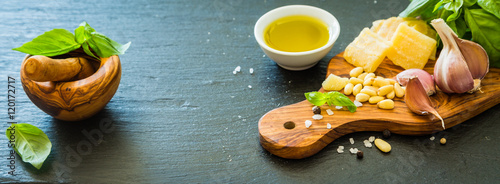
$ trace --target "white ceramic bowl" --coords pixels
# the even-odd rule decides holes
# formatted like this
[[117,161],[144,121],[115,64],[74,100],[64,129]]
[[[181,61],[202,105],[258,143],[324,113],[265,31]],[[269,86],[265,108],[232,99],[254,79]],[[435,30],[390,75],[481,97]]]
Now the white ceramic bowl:
[[[289,5],[274,9],[268,12],[261,17],[259,19],[256,23],[254,29],[254,35],[256,40],[265,54],[283,68],[290,70],[304,70],[313,66],[325,56],[326,56],[333,46],[340,33],[340,27],[336,18],[328,12],[322,9],[316,7],[304,5]],[[277,19],[292,15],[305,15],[315,17],[322,21],[327,25],[329,33],[329,39],[326,45],[316,49],[302,52],[287,52],[274,49],[270,47],[265,43],[264,36],[264,31],[268,25]]]

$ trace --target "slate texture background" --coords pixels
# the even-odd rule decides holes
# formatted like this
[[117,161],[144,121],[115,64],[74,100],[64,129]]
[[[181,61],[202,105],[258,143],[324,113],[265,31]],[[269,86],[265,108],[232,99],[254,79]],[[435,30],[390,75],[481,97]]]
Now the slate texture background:
[[[418,137],[393,135],[388,141],[394,149],[390,154],[384,154],[374,148],[364,148],[362,141],[372,135],[381,136],[381,132],[365,132],[351,134],[337,139],[315,156],[301,160],[286,160],[269,154],[259,144],[257,124],[260,117],[272,109],[304,100],[303,93],[320,89],[329,59],[342,51],[364,27],[370,26],[372,21],[397,15],[410,2],[394,0],[306,1],[302,0],[284,1],[263,0],[257,1],[230,0],[198,1],[111,0],[87,1],[68,0],[60,1],[0,1],[0,78],[1,88],[0,165],[0,183],[16,182],[25,183],[33,182],[124,183],[244,183],[352,183],[494,183],[500,179],[500,122],[499,105],[460,125],[434,135],[437,140],[429,141],[431,135]],[[27,97],[20,84],[19,71],[24,54],[10,50],[53,28],[63,28],[73,31],[82,21],[86,21],[99,32],[120,43],[133,42],[125,55],[120,56],[123,70],[121,83],[117,93],[103,111],[88,120],[80,122],[66,122],[55,120],[37,108]],[[307,4],[322,8],[332,13],[340,21],[341,33],[331,52],[316,66],[308,70],[297,72],[288,71],[279,67],[263,54],[253,36],[253,27],[258,18],[271,9],[290,4]],[[52,151],[40,171],[16,158],[16,177],[8,174],[9,150],[4,130],[8,127],[7,104],[7,76],[16,77],[16,122],[34,124],[47,134],[53,145]],[[112,132],[103,134],[103,141],[90,147],[83,146],[88,140],[81,131],[98,131],[100,122],[112,122]],[[349,153],[338,154],[336,150],[339,145],[363,149],[365,156],[361,161]],[[242,72],[234,76],[232,72],[236,66],[242,66]],[[449,141],[444,147],[437,142],[443,136]],[[351,136],[356,141],[353,146],[348,142]],[[254,68],[255,74],[249,74],[248,68]]]

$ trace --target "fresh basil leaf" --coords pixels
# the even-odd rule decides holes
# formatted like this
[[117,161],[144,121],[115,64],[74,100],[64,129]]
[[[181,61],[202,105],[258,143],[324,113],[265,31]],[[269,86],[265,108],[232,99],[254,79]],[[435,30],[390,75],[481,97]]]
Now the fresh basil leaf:
[[450,2],[444,4],[443,8],[445,9],[454,12],[445,20],[448,22],[454,21],[461,15],[463,3],[464,3],[463,0],[454,0]]
[[464,0],[463,8],[464,7],[469,7],[473,5],[478,1],[476,0]]
[[348,97],[341,93],[336,91],[334,91],[326,93],[327,99],[327,103],[331,106],[346,106],[350,112],[355,112],[357,108],[355,105]]
[[498,18],[500,19],[500,1],[498,0],[477,0],[478,5],[485,10],[490,13],[494,15]]
[[500,19],[494,15],[483,9],[471,9],[465,8],[465,20],[471,31],[472,35],[472,41],[479,43],[486,51],[488,53],[490,64],[490,66],[496,67],[500,67],[500,33]]
[[432,10],[433,8],[440,0],[413,0],[408,6],[408,7],[399,14],[399,17],[416,17]]
[[110,39],[104,35],[97,32],[93,32],[92,35],[91,39],[88,40],[89,45],[97,55],[103,58],[109,57],[113,55],[117,55],[124,54],[125,52],[129,47],[131,43],[131,42],[126,43],[128,44],[122,45]]
[[305,93],[305,96],[308,101],[314,105],[319,106],[320,106],[326,103],[326,95],[320,92],[307,92],[309,93]]
[[24,162],[31,163],[35,168],[40,169],[46,159],[51,151],[52,145],[46,134],[38,128],[32,125],[24,123],[19,124],[13,124],[6,130],[6,134],[7,138],[15,143],[14,149],[21,157]]
[[84,42],[92,37],[91,33],[97,32],[85,21],[81,23],[78,28],[75,29],[75,33],[76,41],[81,44],[85,43]]
[[18,51],[28,54],[35,55],[54,56],[64,54],[79,48],[80,44],[75,41],[75,36],[70,32],[64,29],[54,29],[47,32],[35,38],[31,41],[24,44],[20,47],[12,49]]
[[93,58],[99,59],[98,57],[94,55],[90,49],[90,48],[87,42],[83,42],[82,47],[85,53],[90,56],[95,57]]

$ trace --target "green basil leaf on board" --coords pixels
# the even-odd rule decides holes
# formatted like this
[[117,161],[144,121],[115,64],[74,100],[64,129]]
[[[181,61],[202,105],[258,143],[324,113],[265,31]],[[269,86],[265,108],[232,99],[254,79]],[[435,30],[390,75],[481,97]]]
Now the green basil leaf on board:
[[308,101],[314,105],[319,106],[320,106],[326,103],[326,95],[320,92],[307,92],[309,93],[305,93],[305,96]]
[[478,5],[483,9],[488,12],[494,15],[498,18],[500,19],[500,1],[498,0],[477,0]]
[[316,106],[320,106],[326,103],[330,106],[346,106],[350,112],[355,112],[357,108],[353,102],[346,96],[339,92],[333,91],[331,92],[324,93],[318,92],[311,92],[305,93],[305,96],[307,100],[311,103]]
[[500,19],[494,15],[489,13],[483,9],[465,9],[465,20],[471,31],[472,35],[472,41],[479,43],[486,51],[488,53],[490,62],[490,66],[496,67],[500,67]]
[[355,112],[357,108],[353,102],[346,96],[343,94],[339,92],[333,91],[334,92],[330,92],[326,93],[327,99],[327,103],[331,106],[346,106],[350,112]]
[[70,32],[64,29],[54,29],[47,32],[35,38],[31,41],[24,44],[20,47],[12,49],[18,51],[28,54],[35,55],[54,56],[64,54],[76,49],[81,46],[75,40],[75,36]]
[[15,142],[14,150],[22,159],[25,162],[31,163],[35,168],[40,169],[51,151],[52,145],[46,134],[38,128],[32,125],[24,123],[19,124],[12,124],[6,131],[6,135],[8,139]]
[[92,37],[88,40],[89,45],[97,55],[104,58],[109,57],[113,55],[117,55],[124,54],[124,53],[129,47],[131,43],[131,42],[126,43],[128,44],[122,45],[110,39],[104,35],[97,32],[93,32],[95,33],[92,33]]

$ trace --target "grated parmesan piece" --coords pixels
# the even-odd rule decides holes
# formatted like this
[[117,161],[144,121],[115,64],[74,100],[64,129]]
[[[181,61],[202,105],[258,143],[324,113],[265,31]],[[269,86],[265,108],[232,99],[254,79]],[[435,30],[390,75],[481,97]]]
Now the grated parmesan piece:
[[343,106],[337,106],[335,107],[338,111],[339,110],[343,109]]
[[327,123],[327,129],[332,129],[332,127],[330,123]]

